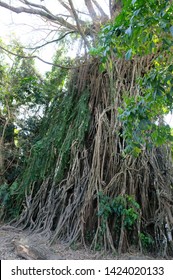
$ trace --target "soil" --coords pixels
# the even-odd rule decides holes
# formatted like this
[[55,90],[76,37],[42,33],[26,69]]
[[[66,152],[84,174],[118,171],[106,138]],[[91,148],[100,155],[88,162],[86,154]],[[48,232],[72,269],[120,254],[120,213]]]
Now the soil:
[[[79,244],[74,244],[69,247],[69,246],[63,243],[59,242],[53,245],[49,245],[46,239],[40,234],[32,234],[26,231],[21,230],[15,228],[11,226],[0,226],[0,260],[11,260],[34,259],[51,259],[58,260],[62,259],[67,260],[73,260],[98,259],[103,259],[107,260],[118,259],[137,260],[156,259],[156,257],[145,255],[135,251],[131,253],[125,254],[118,256],[114,254],[102,252],[93,252],[88,248],[84,248]],[[29,248],[29,255],[24,252],[21,248]],[[36,254],[36,258],[32,256]]]

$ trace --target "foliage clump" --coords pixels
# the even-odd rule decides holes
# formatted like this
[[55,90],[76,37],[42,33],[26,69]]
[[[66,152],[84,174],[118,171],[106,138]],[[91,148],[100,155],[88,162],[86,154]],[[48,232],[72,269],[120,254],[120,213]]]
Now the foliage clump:
[[112,61],[111,56],[114,55],[123,59],[131,61],[137,57],[141,58],[141,68],[144,56],[148,62],[147,71],[143,71],[136,81],[136,90],[134,95],[132,86],[130,94],[124,91],[122,102],[119,108],[119,117],[123,127],[123,136],[126,140],[127,144],[125,152],[131,153],[136,156],[147,146],[148,150],[152,146],[159,146],[165,143],[169,144],[173,140],[170,127],[164,123],[164,115],[172,110],[172,81],[173,77],[172,64],[173,23],[172,15],[173,7],[171,1],[146,1],[140,0],[136,1],[123,1],[124,5],[120,14],[116,17],[114,21],[105,25],[100,33],[100,39],[97,47],[91,50],[92,54],[101,57],[102,63],[102,68],[108,66],[112,69]]

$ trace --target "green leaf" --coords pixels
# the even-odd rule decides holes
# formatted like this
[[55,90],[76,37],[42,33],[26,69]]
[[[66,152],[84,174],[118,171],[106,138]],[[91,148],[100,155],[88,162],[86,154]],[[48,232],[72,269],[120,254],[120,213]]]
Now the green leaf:
[[131,60],[130,59],[132,55],[132,49],[131,49],[127,51],[125,55],[125,59],[127,60]]
[[170,31],[173,37],[173,26],[171,26],[170,29]]
[[126,29],[125,34],[128,34],[126,35],[131,36],[132,32],[132,27],[130,25],[128,29]]

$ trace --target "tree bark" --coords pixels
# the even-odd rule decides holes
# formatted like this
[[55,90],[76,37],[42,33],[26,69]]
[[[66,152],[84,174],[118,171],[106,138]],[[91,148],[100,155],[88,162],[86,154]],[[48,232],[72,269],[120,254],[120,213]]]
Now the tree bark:
[[3,178],[4,168],[4,160],[3,149],[3,145],[2,136],[0,139],[0,186],[3,182]]

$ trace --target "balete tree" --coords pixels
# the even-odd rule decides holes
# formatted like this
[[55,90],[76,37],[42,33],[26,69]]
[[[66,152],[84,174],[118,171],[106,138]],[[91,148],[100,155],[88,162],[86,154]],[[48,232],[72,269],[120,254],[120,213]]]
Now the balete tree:
[[[78,241],[85,245],[89,245],[94,249],[101,249],[125,252],[133,246],[139,250],[148,250],[163,256],[172,255],[173,251],[172,229],[173,225],[173,213],[172,164],[171,145],[172,137],[170,127],[164,123],[164,114],[172,110],[172,79],[173,69],[171,64],[172,58],[173,25],[172,12],[173,8],[172,1],[145,1],[141,0],[107,1],[108,15],[99,1],[91,0],[82,1],[85,9],[78,9],[75,1],[57,1],[57,6],[64,9],[64,14],[55,14],[42,2],[18,0],[15,7],[0,0],[0,7],[8,9],[15,13],[25,13],[39,16],[56,31],[59,36],[56,40],[58,49],[61,41],[65,38],[78,41],[82,50],[81,56],[71,61],[65,60],[60,62],[56,56],[52,72],[48,73],[45,89],[52,89],[53,95],[48,101],[39,132],[39,139],[32,146],[29,159],[26,167],[17,182],[18,188],[12,198],[14,205],[18,210],[19,215],[16,219],[15,224],[24,228],[44,233],[50,237],[51,242],[61,239],[70,243]],[[49,43],[45,41],[42,46]],[[1,46],[4,51],[9,51]],[[59,66],[61,71],[56,70]]]

